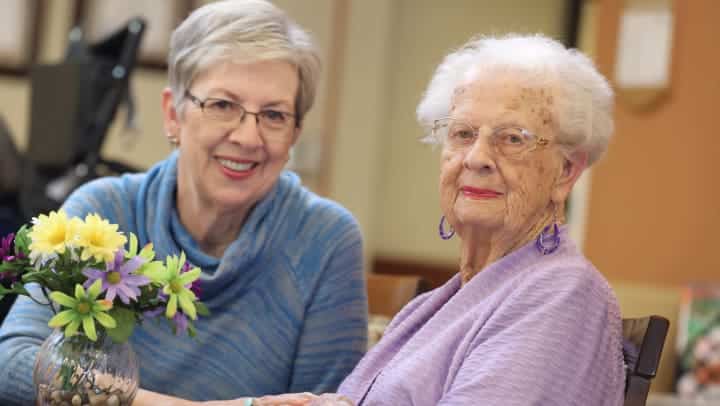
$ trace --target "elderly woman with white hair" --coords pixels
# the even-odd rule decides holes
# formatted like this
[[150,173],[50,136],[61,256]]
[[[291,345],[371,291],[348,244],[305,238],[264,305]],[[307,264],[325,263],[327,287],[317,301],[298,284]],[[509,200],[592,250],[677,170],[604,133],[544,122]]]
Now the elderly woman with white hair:
[[514,36],[474,39],[447,57],[438,68],[417,110],[419,121],[429,130],[426,140],[441,147],[440,197],[442,210],[439,232],[441,239],[460,238],[459,272],[446,284],[413,300],[392,320],[383,338],[363,359],[338,390],[345,398],[304,394],[258,398],[253,405],[291,404],[418,405],[622,405],[624,381],[620,312],[609,284],[570,240],[564,216],[566,200],[582,171],[602,157],[613,129],[611,89],[587,57],[543,36]]
[[[169,87],[162,94],[165,131],[177,150],[146,173],[101,179],[79,188],[63,206],[68,215],[81,217],[95,211],[124,231],[137,234],[141,246],[152,242],[159,258],[185,251],[190,262],[202,269],[200,298],[212,313],[197,322],[195,339],[175,337],[164,324],[147,321],[137,328],[130,340],[139,360],[141,388],[133,405],[183,403],[182,399],[206,400],[298,391],[333,392],[361,358],[366,348],[367,312],[360,232],[354,219],[346,209],[305,189],[296,175],[283,169],[315,96],[320,66],[317,50],[308,33],[288,18],[286,14],[265,0],[236,0],[211,3],[196,10],[173,32],[169,54]],[[51,316],[45,307],[21,298],[11,311],[0,330],[0,405],[34,404],[32,373],[34,358],[44,339],[51,333],[46,323]]]

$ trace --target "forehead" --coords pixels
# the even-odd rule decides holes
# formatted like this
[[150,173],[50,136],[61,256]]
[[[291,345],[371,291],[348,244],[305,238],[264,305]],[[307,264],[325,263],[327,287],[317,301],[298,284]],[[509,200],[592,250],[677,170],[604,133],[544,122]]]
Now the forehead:
[[478,76],[458,87],[455,91],[450,115],[468,120],[477,125],[488,125],[505,124],[505,121],[533,127],[552,125],[554,121],[553,116],[555,94],[553,86],[541,86],[517,74],[509,73],[495,73]]
[[223,62],[207,69],[195,78],[192,85],[193,88],[202,88],[210,97],[228,97],[242,101],[277,102],[284,102],[293,104],[298,90],[299,82],[299,75],[296,67],[288,62],[280,60],[268,60],[248,63]]

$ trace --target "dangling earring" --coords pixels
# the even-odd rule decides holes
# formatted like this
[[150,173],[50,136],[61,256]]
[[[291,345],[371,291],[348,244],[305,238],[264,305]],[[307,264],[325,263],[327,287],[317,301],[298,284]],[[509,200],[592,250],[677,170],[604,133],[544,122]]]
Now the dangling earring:
[[178,138],[174,136],[168,135],[167,138],[169,142],[172,147],[177,147],[179,146],[179,142]]
[[440,222],[438,228],[439,236],[444,240],[448,240],[454,236],[455,232],[454,228],[450,224],[450,230],[447,234],[444,229],[445,215],[441,216]]
[[553,223],[543,228],[536,240],[536,247],[542,255],[547,255],[552,253],[557,250],[561,241],[559,233],[559,229],[555,207],[553,207]]

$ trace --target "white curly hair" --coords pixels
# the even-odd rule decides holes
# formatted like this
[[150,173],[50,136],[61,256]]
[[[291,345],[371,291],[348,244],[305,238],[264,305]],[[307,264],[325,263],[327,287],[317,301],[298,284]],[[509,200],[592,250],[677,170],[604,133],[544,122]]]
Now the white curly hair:
[[443,137],[432,133],[431,129],[435,120],[449,115],[456,90],[483,76],[481,80],[488,80],[488,75],[501,71],[516,74],[532,86],[554,90],[553,115],[559,129],[558,139],[567,152],[582,151],[588,153],[588,165],[592,165],[603,155],[606,150],[613,131],[613,91],[605,78],[599,73],[590,59],[579,51],[567,48],[557,41],[541,35],[526,35],[511,34],[500,37],[483,36],[474,38],[447,56],[437,68],[417,108],[417,119],[426,132],[423,142],[442,145]]

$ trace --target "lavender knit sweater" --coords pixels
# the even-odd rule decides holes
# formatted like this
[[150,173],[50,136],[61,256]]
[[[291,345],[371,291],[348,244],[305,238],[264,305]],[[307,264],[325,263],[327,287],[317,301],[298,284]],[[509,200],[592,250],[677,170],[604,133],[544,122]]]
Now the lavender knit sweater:
[[620,312],[614,294],[604,278],[578,251],[563,228],[561,248],[549,255],[542,256],[531,243],[490,265],[461,288],[458,274],[443,286],[419,297],[405,307],[392,321],[384,337],[362,360],[338,391],[361,405],[504,405],[573,405],[586,406],[623,404],[624,381]]

